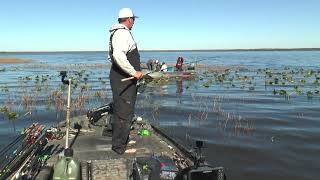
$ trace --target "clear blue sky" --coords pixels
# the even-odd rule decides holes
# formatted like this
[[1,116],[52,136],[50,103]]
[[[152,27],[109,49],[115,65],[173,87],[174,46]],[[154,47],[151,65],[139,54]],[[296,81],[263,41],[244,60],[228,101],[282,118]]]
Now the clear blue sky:
[[108,30],[112,24],[117,23],[117,16],[119,8],[130,7],[140,18],[136,20],[133,33],[139,49],[148,50],[179,49],[219,49],[252,48],[320,48],[320,0],[195,0],[191,1],[183,0],[160,0],[156,1],[148,0],[129,0],[125,1],[119,0],[1,0],[0,7],[0,51],[48,51],[89,50],[108,50]]

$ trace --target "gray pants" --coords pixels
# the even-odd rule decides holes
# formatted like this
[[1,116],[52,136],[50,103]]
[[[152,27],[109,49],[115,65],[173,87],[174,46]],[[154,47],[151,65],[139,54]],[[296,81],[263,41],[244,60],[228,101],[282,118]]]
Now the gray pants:
[[154,65],[155,67],[154,63],[150,62],[147,63],[148,70],[153,71],[154,71],[155,68]]

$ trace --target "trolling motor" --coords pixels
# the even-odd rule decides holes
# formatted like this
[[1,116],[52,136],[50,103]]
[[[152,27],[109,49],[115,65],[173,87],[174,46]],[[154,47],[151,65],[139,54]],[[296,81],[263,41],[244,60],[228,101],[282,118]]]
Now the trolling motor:
[[203,143],[203,141],[196,140],[196,144],[195,151],[196,152],[192,153],[193,161],[194,165],[190,167],[188,167],[184,169],[180,172],[179,173],[176,179],[181,180],[225,180],[226,178],[223,167],[213,167],[205,163],[205,158],[202,153]]
[[[60,74],[62,83],[68,85],[69,85],[69,80],[65,80],[65,79],[67,76],[67,72],[65,71],[61,71]],[[70,83],[71,85],[71,82]]]
[[68,85],[68,96],[67,105],[66,126],[66,140],[64,152],[64,156],[60,158],[54,166],[54,170],[53,179],[80,179],[80,172],[81,168],[80,166],[80,162],[78,161],[73,158],[73,149],[69,147],[69,138],[70,118],[70,114],[71,94],[71,79],[65,80],[67,76],[67,72],[65,71],[61,71],[60,74],[62,83]]

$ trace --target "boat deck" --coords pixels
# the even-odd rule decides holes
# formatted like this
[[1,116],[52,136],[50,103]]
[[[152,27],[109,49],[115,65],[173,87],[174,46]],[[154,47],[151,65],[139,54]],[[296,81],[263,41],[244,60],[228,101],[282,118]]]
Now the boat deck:
[[[71,122],[78,122],[82,127],[79,132],[75,130],[70,133],[69,143],[74,151],[74,158],[81,161],[82,169],[82,179],[88,179],[88,168],[91,168],[92,179],[117,180],[128,179],[132,173],[132,164],[135,157],[146,157],[154,154],[159,155],[166,155],[172,158],[176,155],[182,153],[173,145],[167,141],[155,131],[153,129],[149,124],[143,121],[134,123],[133,128],[130,133],[130,137],[129,141],[136,141],[132,144],[128,144],[128,148],[134,148],[137,150],[135,153],[119,155],[111,150],[111,137],[106,136],[102,136],[103,126],[90,126],[86,116],[81,116],[71,120]],[[51,158],[47,162],[49,167],[53,167],[54,164],[62,154],[65,143],[65,138],[60,140],[49,142],[48,146],[56,146],[52,149],[55,149]],[[142,137],[137,134],[140,128],[146,128],[151,131],[151,135]],[[44,179],[41,171],[37,179]],[[185,161],[189,164],[193,162],[190,161]]]

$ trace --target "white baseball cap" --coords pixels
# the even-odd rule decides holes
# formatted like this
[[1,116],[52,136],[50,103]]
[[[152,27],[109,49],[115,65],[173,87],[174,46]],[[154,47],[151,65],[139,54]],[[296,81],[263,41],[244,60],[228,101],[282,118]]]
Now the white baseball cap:
[[120,10],[118,16],[118,18],[124,18],[133,17],[138,18],[138,17],[134,15],[133,11],[129,8],[123,8],[121,9]]

